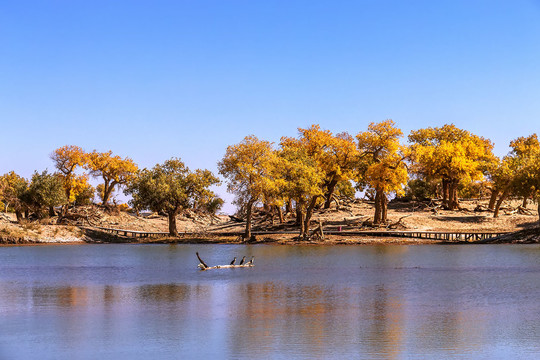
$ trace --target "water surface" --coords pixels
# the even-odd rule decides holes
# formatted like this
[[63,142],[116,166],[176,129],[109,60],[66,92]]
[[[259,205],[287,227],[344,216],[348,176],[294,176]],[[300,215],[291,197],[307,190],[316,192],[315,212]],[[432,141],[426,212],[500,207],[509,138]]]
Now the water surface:
[[[537,359],[540,353],[540,245],[495,245],[337,246],[129,245],[107,245],[0,247],[0,359],[169,359],[212,358],[241,359],[307,359],[351,358],[366,359],[421,358]],[[255,256],[255,268],[213,270],[202,272],[197,269],[196,250],[209,265],[228,263],[234,257]]]

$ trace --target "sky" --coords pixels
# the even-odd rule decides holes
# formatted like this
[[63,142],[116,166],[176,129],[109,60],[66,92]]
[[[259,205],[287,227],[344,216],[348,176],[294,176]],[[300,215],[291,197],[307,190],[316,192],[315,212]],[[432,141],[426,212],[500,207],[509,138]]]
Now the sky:
[[[278,143],[281,136],[297,136],[297,129],[316,124],[335,133],[346,131],[353,135],[366,130],[369,123],[392,118],[405,134],[415,129],[453,124],[494,141],[496,155],[506,155],[510,140],[538,132],[540,117],[540,0],[406,0],[305,1],[295,0],[174,0],[170,1],[76,0],[0,0],[0,174],[13,170],[28,178],[34,170],[55,169],[49,156],[57,148],[71,143],[87,150],[109,151],[132,158],[141,167],[151,167],[172,157],[180,157],[191,169],[206,168],[217,173],[217,164],[227,148],[251,134]],[[229,202],[232,198],[223,187],[218,190]]]

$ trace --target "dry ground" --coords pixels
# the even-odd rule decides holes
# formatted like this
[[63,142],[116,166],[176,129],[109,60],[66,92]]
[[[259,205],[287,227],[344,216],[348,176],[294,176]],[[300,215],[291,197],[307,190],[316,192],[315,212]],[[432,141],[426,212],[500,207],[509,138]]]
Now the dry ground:
[[[510,214],[510,211],[501,211],[500,217],[494,220],[492,212],[474,212],[478,204],[485,205],[486,201],[473,200],[460,202],[463,210],[457,211],[432,210],[427,204],[410,202],[406,203],[395,202],[389,204],[388,216],[390,224],[395,224],[400,220],[398,229],[403,230],[436,231],[460,231],[509,232],[533,228],[538,224],[538,216],[535,204],[529,206],[530,215]],[[7,243],[20,242],[80,242],[88,240],[73,221],[73,225],[55,225],[55,218],[21,224],[15,223],[13,214],[0,213],[0,239]],[[96,226],[152,232],[168,232],[167,218],[156,214],[141,216],[125,212],[110,212],[98,207],[85,207],[76,210],[82,217],[78,219],[79,224]],[[321,220],[325,230],[364,230],[373,229],[369,224],[374,212],[373,205],[368,202],[357,200],[342,205],[339,210],[334,206],[329,209],[317,211],[313,216],[314,226]],[[178,228],[180,232],[198,233],[197,239],[205,238],[205,233],[242,232],[245,223],[233,222],[228,215],[220,215],[216,217],[202,216],[189,211],[178,217]],[[276,215],[273,219],[268,215],[258,211],[254,220],[254,231],[279,230],[296,232],[293,215],[287,217],[285,224],[280,224]],[[358,243],[388,242],[411,243],[419,243],[419,240],[389,239],[345,239],[339,236],[327,236],[326,241],[330,243],[347,243],[351,241]],[[264,240],[280,243],[288,243],[293,241],[294,234],[265,236]],[[512,208],[518,207],[521,201],[507,201],[506,206]],[[229,241],[237,241],[232,236]],[[376,228],[383,231],[386,227]],[[228,241],[220,237],[221,241]]]

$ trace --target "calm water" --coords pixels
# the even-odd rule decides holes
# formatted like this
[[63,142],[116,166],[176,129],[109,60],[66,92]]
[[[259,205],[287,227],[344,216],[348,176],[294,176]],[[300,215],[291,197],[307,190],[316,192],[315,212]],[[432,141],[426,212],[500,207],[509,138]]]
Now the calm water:
[[[540,355],[540,245],[436,246],[347,246],[325,247],[304,246],[162,245],[80,245],[82,246],[0,247],[0,359],[189,359],[193,358],[256,359],[351,359],[455,358],[506,359],[538,359]],[[228,263],[234,257],[255,255],[255,268],[225,269],[202,272],[197,269],[196,250],[209,265]]]

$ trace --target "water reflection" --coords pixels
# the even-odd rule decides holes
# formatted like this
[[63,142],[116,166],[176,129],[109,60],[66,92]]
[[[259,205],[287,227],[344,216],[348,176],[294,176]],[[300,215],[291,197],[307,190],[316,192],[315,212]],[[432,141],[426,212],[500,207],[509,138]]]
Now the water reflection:
[[155,285],[146,285],[138,287],[136,291],[139,298],[142,302],[147,303],[178,302],[185,301],[189,296],[190,289],[187,285],[165,284],[157,284]]
[[59,287],[36,287],[32,288],[32,298],[34,306],[39,307],[55,306],[62,307],[74,307],[79,306],[83,307],[88,305],[89,289],[84,287],[63,286]]
[[[31,265],[4,267],[0,275],[0,313],[3,319],[0,336],[4,359],[35,359],[35,353],[51,354],[50,359],[89,359],[114,357],[136,359],[156,358],[175,359],[185,354],[211,358],[271,358],[276,359],[309,358],[317,359],[338,358],[395,359],[407,357],[434,358],[497,358],[508,357],[531,358],[540,350],[540,305],[539,260],[531,254],[511,251],[505,261],[499,251],[489,260],[456,248],[422,247],[384,247],[344,248],[274,247],[248,248],[260,261],[255,268],[242,271],[199,272],[189,262],[192,257],[192,248],[151,247],[149,261],[145,260],[143,248],[134,248],[134,261],[125,255],[132,247],[111,248],[115,259],[121,258],[125,265],[111,270],[110,259],[99,259],[102,265],[88,264],[81,270],[93,275],[72,280],[77,268],[61,266],[40,267],[43,277],[26,275],[34,271]],[[216,262],[239,251],[235,247],[206,247],[209,259]],[[160,257],[160,248],[167,261],[167,267],[155,263]]]

